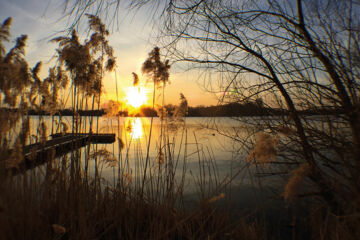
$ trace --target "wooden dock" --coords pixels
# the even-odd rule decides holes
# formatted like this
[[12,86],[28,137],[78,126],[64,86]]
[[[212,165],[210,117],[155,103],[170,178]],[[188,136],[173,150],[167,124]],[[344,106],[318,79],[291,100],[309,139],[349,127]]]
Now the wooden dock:
[[115,134],[102,134],[84,133],[79,133],[75,134],[71,133],[60,134],[62,133],[51,134],[52,139],[56,139],[70,136],[73,137],[87,137],[89,142],[92,143],[102,144],[106,144],[115,142]]
[[82,147],[91,143],[94,144],[107,144],[115,142],[115,134],[94,134],[90,133],[86,134],[73,134],[69,133],[67,134],[55,134],[51,135],[52,139],[47,141],[44,143],[37,143],[28,145],[23,147],[24,162],[19,166],[20,170],[15,172],[21,172],[38,166],[55,157],[58,157]]

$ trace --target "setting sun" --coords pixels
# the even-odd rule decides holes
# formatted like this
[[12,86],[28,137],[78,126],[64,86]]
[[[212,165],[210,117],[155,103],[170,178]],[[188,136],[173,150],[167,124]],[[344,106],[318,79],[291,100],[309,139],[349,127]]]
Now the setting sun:
[[145,89],[141,87],[129,87],[127,93],[126,100],[128,104],[136,108],[140,107],[141,105],[145,104],[145,103],[147,99]]

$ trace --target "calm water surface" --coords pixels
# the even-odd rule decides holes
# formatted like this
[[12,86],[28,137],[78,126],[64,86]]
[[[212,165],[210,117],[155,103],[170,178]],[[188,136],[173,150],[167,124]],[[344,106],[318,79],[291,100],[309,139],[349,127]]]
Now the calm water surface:
[[[246,164],[247,154],[239,151],[240,143],[218,132],[222,132],[231,135],[236,133],[238,137],[247,137],[247,128],[238,121],[228,118],[185,118],[183,122],[170,122],[162,127],[159,118],[152,118],[112,117],[98,117],[93,117],[93,132],[106,133],[116,133],[116,141],[111,144],[91,144],[90,149],[83,147],[81,151],[81,159],[85,163],[85,156],[100,150],[106,150],[115,161],[110,163],[99,158],[98,165],[101,172],[101,177],[107,182],[111,184],[116,177],[119,169],[134,176],[141,177],[144,171],[147,155],[149,155],[148,167],[152,175],[164,170],[165,163],[159,169],[159,161],[161,153],[166,155],[165,159],[172,159],[172,167],[176,172],[175,179],[180,181],[185,171],[186,191],[196,191],[199,185],[216,185],[230,178]],[[62,117],[61,121],[58,117],[54,117],[55,121],[50,116],[44,116],[47,127],[47,135],[56,132],[66,124],[71,133],[72,117]],[[252,182],[249,172],[243,171],[243,173],[236,177],[233,184],[238,185],[251,184]],[[36,135],[39,121],[39,117],[31,117],[31,134]],[[89,131],[90,117],[83,117],[81,132]],[[95,160],[89,160],[89,171],[92,175],[95,170]],[[120,138],[125,145],[122,150],[118,149]],[[148,149],[150,130],[151,129],[150,147]],[[161,139],[161,135],[167,137]]]

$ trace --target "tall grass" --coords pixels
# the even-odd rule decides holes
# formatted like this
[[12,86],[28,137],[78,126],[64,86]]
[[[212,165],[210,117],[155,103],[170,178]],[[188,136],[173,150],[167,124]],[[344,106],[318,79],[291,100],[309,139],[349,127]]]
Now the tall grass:
[[[247,224],[244,217],[236,220],[231,218],[231,212],[219,211],[213,204],[217,201],[221,201],[224,195],[214,196],[204,190],[206,181],[211,179],[206,162],[212,160],[199,158],[199,164],[202,169],[202,173],[198,178],[199,189],[203,189],[197,204],[191,207],[186,206],[183,193],[186,183],[186,157],[182,160],[176,151],[182,151],[185,157],[187,149],[185,128],[181,133],[183,137],[182,150],[174,149],[173,144],[168,137],[171,133],[163,132],[162,141],[166,141],[163,148],[163,160],[159,162],[151,158],[147,175],[144,178],[145,155],[136,149],[138,163],[132,171],[127,171],[129,162],[126,152],[131,150],[125,147],[122,152],[123,165],[119,166],[119,175],[114,171],[112,178],[115,182],[106,182],[101,175],[101,165],[113,162],[111,153],[99,150],[95,152],[91,151],[87,161],[91,161],[97,155],[98,163],[93,166],[97,169],[98,176],[92,175],[90,167],[86,170],[81,164],[73,169],[71,162],[77,159],[81,154],[69,154],[59,159],[51,159],[41,168],[30,170],[21,175],[6,178],[2,185],[0,227],[3,239],[151,239],[264,239],[264,232],[259,230],[255,224]],[[181,171],[176,170],[181,165]],[[200,151],[199,156],[203,155]]]
[[[162,122],[157,156],[152,158],[149,154],[151,136],[147,142],[147,152],[142,152],[143,148],[137,147],[132,139],[124,139],[125,125],[118,117],[117,124],[119,154],[89,144],[82,149],[73,149],[70,153],[55,159],[54,155],[47,157],[45,165],[16,174],[24,160],[22,153],[23,146],[31,142],[44,143],[48,136],[44,118],[39,116],[37,127],[33,131],[27,112],[30,107],[52,111],[59,105],[58,90],[64,91],[70,78],[71,102],[74,111],[70,131],[76,133],[91,130],[99,132],[99,119],[87,121],[77,115],[77,110],[90,107],[94,109],[96,103],[99,109],[103,71],[113,69],[115,62],[111,48],[106,40],[108,32],[98,18],[89,15],[91,28],[94,32],[89,41],[81,44],[75,31],[68,37],[60,37],[53,40],[59,43],[59,65],[55,68],[50,69],[48,78],[41,80],[39,76],[40,64],[29,70],[24,57],[25,36],[19,37],[16,46],[6,54],[2,41],[8,40],[11,19],[6,20],[1,27],[1,64],[7,68],[1,68],[1,107],[7,106],[14,110],[1,110],[1,134],[0,201],[0,239],[202,239],[257,239],[264,238],[264,231],[259,231],[255,223],[247,224],[245,218],[233,219],[230,211],[219,211],[213,204],[223,198],[223,194],[205,190],[206,181],[215,182],[212,168],[207,168],[208,164],[215,166],[214,159],[203,159],[204,154],[198,149],[198,160],[201,173],[197,178],[200,192],[197,204],[190,208],[185,204],[184,191],[186,187],[187,161],[187,132],[182,123],[180,148],[176,149],[166,121]],[[164,87],[168,77],[169,62],[160,62],[159,49],[155,49],[151,54],[144,71],[153,76],[154,88],[161,81]],[[61,117],[52,117],[51,133],[60,132],[68,127]],[[107,182],[102,175],[103,166],[113,168],[112,180]],[[129,150],[135,149],[135,167],[130,166]],[[182,106],[187,105],[186,100],[182,95]],[[11,78],[16,79],[20,84],[12,84]],[[182,115],[179,110],[176,115]]]
[[[9,39],[11,19],[7,19],[1,26],[0,37],[0,228],[0,239],[191,239],[280,239],[310,237],[314,239],[360,239],[358,228],[360,221],[358,215],[334,216],[313,202],[297,203],[294,197],[308,170],[305,164],[294,170],[285,185],[284,197],[292,204],[289,208],[290,218],[285,218],[286,223],[269,223],[268,211],[262,216],[254,209],[238,213],[234,207],[231,185],[232,181],[245,171],[252,173],[247,167],[256,160],[260,164],[269,164],[277,158],[278,138],[265,133],[258,134],[253,150],[242,168],[233,172],[229,178],[220,178],[217,162],[209,149],[202,148],[195,133],[192,137],[195,141],[190,143],[185,119],[188,104],[184,95],[180,95],[180,104],[170,120],[163,105],[158,110],[161,120],[159,135],[156,140],[151,119],[149,132],[145,132],[146,146],[142,146],[126,132],[128,127],[124,119],[118,116],[108,118],[108,128],[117,133],[118,152],[114,146],[104,149],[95,144],[89,144],[81,149],[75,149],[60,158],[48,157],[44,165],[27,171],[20,171],[23,164],[23,147],[29,143],[43,143],[47,140],[49,131],[53,133],[70,131],[74,133],[91,131],[97,133],[103,131],[99,127],[99,118],[93,119],[81,118],[76,111],[80,109],[99,109],[103,72],[115,68],[115,58],[106,38],[109,34],[99,19],[89,15],[92,34],[90,39],[82,44],[74,31],[70,37],[61,37],[54,40],[59,43],[59,65],[49,70],[49,76],[42,81],[38,75],[41,64],[29,69],[24,58],[25,36],[18,37],[14,47],[7,52],[2,42]],[[144,63],[143,72],[149,75],[154,84],[154,96],[158,85],[162,86],[162,97],[169,77],[169,62],[160,60],[160,49],[155,48]],[[34,108],[52,113],[67,100],[60,98],[61,93],[64,97],[69,81],[74,115],[69,125],[60,115],[57,119],[52,114],[51,129],[40,115],[35,126],[27,114],[27,108]],[[197,200],[190,205],[186,195],[189,177],[196,187]],[[189,173],[188,158],[197,155],[198,174]],[[116,102],[111,102],[110,112],[117,112],[120,105]],[[290,228],[285,235],[281,233],[284,224]],[[112,170],[112,176],[104,176],[103,170]],[[289,136],[289,128],[278,131]],[[138,84],[139,78],[134,73],[134,84]],[[195,146],[195,151],[189,152],[189,145]],[[149,151],[154,149],[157,154],[153,157]],[[263,204],[271,200],[262,198]],[[174,138],[174,128],[179,136]],[[278,207],[274,215],[279,214]],[[297,220],[304,217],[305,221]],[[176,144],[175,139],[181,142]]]

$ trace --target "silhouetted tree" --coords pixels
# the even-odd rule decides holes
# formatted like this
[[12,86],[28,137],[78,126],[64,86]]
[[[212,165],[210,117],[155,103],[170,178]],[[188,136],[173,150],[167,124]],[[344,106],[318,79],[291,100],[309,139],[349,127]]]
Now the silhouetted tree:
[[[291,118],[278,121],[267,120],[260,131],[270,131],[272,137],[285,129],[292,135],[288,137],[295,143],[291,146],[287,146],[289,154],[284,154],[288,162],[302,170],[298,177],[299,171],[292,171],[292,178],[298,178],[302,183],[306,179],[312,183],[311,192],[320,197],[335,212],[339,213],[348,208],[352,211],[360,206],[352,200],[360,196],[358,184],[360,180],[360,141],[359,84],[360,68],[356,61],[360,55],[359,40],[360,36],[359,19],[360,5],[355,1],[251,1],[206,1],[198,0],[182,1],[170,1],[164,20],[164,40],[168,50],[176,60],[191,62],[194,66],[209,71],[212,79],[217,75],[222,79],[218,90],[226,93],[222,101],[245,101],[266,98],[264,103],[287,110]],[[314,107],[340,109],[343,114],[336,117],[324,116],[320,124],[301,116],[298,111]],[[288,200],[297,195],[297,189],[287,187],[285,193]]]
[[[332,0],[276,0],[272,1],[240,0],[172,0],[166,1],[163,16],[164,24],[160,27],[163,44],[168,51],[168,56],[177,61],[184,61],[192,63],[191,67],[203,69],[211,73],[209,81],[219,80],[218,92],[224,93],[220,99],[224,102],[246,102],[262,98],[264,104],[281,109],[289,113],[289,117],[274,119],[263,118],[261,125],[252,120],[244,123],[256,126],[253,134],[257,133],[257,140],[249,157],[249,161],[265,160],[264,154],[269,152],[269,158],[282,164],[289,178],[283,195],[290,201],[301,195],[312,196],[324,203],[336,214],[359,214],[360,178],[360,102],[359,96],[360,52],[359,40],[360,36],[360,6],[357,0],[340,1]],[[308,109],[328,109],[340,113],[335,117],[326,113],[319,120],[303,116],[299,113]],[[160,1],[148,1],[134,1],[134,5],[142,5],[149,3],[159,4]],[[238,138],[245,146],[249,144],[245,139]],[[306,184],[305,191],[298,190],[302,184]],[[278,158],[273,158],[276,148]]]

